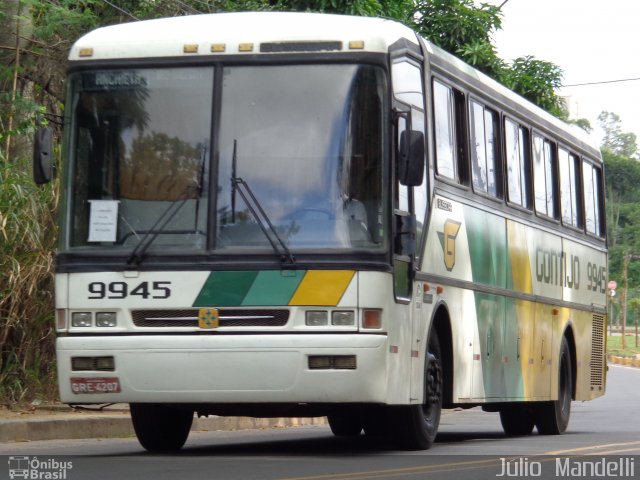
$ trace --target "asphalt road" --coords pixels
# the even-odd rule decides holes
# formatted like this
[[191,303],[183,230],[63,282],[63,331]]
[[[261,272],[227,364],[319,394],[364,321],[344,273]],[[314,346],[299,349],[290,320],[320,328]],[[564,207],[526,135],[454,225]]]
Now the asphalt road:
[[17,457],[26,458],[38,468],[40,478],[60,478],[64,480],[120,479],[153,480],[169,479],[270,480],[473,479],[509,477],[526,478],[640,478],[640,369],[611,365],[609,372],[606,396],[590,402],[572,404],[572,416],[568,431],[562,436],[541,436],[537,434],[520,438],[507,438],[503,434],[497,414],[483,412],[479,409],[446,412],[442,419],[439,436],[430,451],[402,452],[363,436],[355,439],[334,438],[327,426],[228,432],[197,432],[191,434],[184,449],[177,455],[153,455],[144,451],[134,438],[97,440],[67,440],[6,444],[0,444],[0,455],[6,455],[0,463],[0,479],[9,477],[9,467],[19,465]]

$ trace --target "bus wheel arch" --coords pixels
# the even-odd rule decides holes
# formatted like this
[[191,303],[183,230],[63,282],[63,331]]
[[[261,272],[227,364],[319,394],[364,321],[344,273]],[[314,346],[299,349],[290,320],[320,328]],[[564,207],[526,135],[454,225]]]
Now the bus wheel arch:
[[563,337],[568,343],[569,350],[571,363],[572,380],[571,391],[571,397],[574,401],[576,398],[577,376],[577,363],[576,344],[573,326],[569,323],[563,333]]
[[558,398],[555,400],[540,402],[536,403],[534,408],[535,424],[539,433],[543,435],[558,435],[563,433],[567,428],[569,422],[571,410],[571,402],[575,395],[576,374],[575,373],[575,353],[572,354],[572,350],[570,339],[569,328],[561,338],[558,362]]
[[442,410],[445,400],[451,398],[452,361],[451,332],[448,312],[444,306],[439,306],[432,318],[429,329],[425,334],[426,341],[423,376],[424,399],[422,404],[387,406],[382,408],[377,414],[378,421],[374,421],[370,418],[364,428],[367,435],[374,435],[379,434],[388,435],[398,447],[408,450],[421,450],[430,448],[437,434]]
[[450,317],[448,310],[445,305],[440,305],[435,311],[431,323],[429,331],[426,336],[427,339],[431,331],[434,331],[438,337],[441,356],[441,364],[443,380],[443,407],[450,406],[453,402],[453,340]]

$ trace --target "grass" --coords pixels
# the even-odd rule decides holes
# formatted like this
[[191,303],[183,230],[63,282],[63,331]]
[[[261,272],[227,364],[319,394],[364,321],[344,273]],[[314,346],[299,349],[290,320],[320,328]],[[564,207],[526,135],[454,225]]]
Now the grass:
[[10,164],[0,151],[0,403],[7,405],[29,402],[35,399],[43,400],[55,396],[55,375],[53,281],[53,252],[55,245],[56,226],[54,213],[57,205],[57,191],[54,184],[43,187],[36,187],[31,178],[31,167],[28,159],[21,158]]
[[[622,348],[622,336],[619,335],[607,336],[607,353],[618,356],[633,356],[640,353],[640,347],[636,347],[636,339],[634,334],[625,336],[625,349]],[[638,339],[638,343],[640,346],[640,336]]]

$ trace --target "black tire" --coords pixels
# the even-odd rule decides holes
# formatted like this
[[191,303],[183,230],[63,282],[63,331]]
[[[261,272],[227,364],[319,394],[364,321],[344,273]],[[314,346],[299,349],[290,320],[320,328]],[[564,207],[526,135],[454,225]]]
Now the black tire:
[[440,420],[443,401],[443,391],[442,358],[438,334],[433,330],[429,336],[428,349],[425,370],[425,403],[421,405],[390,407],[389,413],[390,419],[388,425],[392,432],[396,444],[401,448],[408,450],[422,450],[430,448],[436,437]]
[[386,438],[392,435],[389,416],[391,411],[390,407],[382,406],[373,407],[367,408],[362,419],[365,436],[377,438]]
[[180,450],[188,437],[193,420],[193,410],[171,407],[159,404],[130,404],[131,417],[136,435],[141,445],[150,452],[170,452]]
[[352,437],[360,435],[363,429],[363,424],[359,415],[355,412],[349,412],[352,414],[346,413],[341,413],[331,414],[327,416],[329,425],[333,434],[336,436],[345,437]]
[[522,403],[512,403],[514,404],[503,407],[500,411],[500,420],[504,431],[507,436],[524,436],[529,435],[532,433],[534,426],[534,414],[531,405]]
[[535,421],[536,427],[539,433],[545,435],[559,435],[566,431],[569,422],[571,409],[573,378],[571,358],[567,338],[563,337],[559,356],[558,395],[558,399],[554,401],[543,402],[538,403],[535,408]]

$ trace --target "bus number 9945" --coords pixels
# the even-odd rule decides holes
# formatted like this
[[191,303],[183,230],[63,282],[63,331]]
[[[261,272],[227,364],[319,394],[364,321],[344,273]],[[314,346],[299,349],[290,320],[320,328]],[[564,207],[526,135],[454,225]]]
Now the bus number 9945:
[[111,282],[107,283],[101,282],[92,282],[88,284],[88,299],[123,299],[132,296],[138,296],[144,299],[152,298],[153,299],[168,299],[171,295],[171,282],[167,281],[146,282],[146,280],[134,287],[130,287],[126,282]]
[[589,282],[587,288],[591,290],[596,292],[605,293],[606,289],[606,268],[603,266],[599,266],[593,263],[589,262],[587,268],[587,275]]

